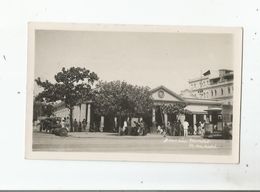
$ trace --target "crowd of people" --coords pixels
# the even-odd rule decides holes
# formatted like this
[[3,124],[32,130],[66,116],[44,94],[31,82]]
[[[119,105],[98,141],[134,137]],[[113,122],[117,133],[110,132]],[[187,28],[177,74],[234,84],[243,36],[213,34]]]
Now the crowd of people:
[[[180,122],[182,121],[179,120],[172,123],[168,121],[166,126],[162,124],[157,124],[157,133],[159,133],[163,135],[164,136],[168,135],[171,136],[182,136],[195,135],[199,135],[203,136],[205,133],[205,123],[204,121],[200,121],[192,127],[187,121]],[[137,136],[141,135],[145,135],[149,132],[148,131],[143,120],[141,119],[140,119],[132,121],[128,117],[123,123],[123,125],[119,132],[121,136],[122,135],[133,135]],[[84,118],[82,122],[75,119],[73,120],[72,129],[71,131],[70,128],[70,118],[68,117],[64,117],[61,121],[60,123],[62,128],[66,128],[69,131],[78,132],[82,132],[86,131],[87,123],[87,122]]]
[[188,125],[190,124],[186,121],[181,122],[180,120],[179,120],[172,123],[169,121],[168,121],[166,126],[162,124],[157,124],[157,133],[159,133],[163,135],[165,137],[166,135],[173,136],[185,136],[185,137],[189,135],[202,135],[202,137],[205,133],[205,123],[204,121],[200,121],[196,124],[194,126]]
[[131,122],[129,117],[128,119],[127,119],[123,122],[123,126],[120,131],[120,135],[130,135],[139,136],[143,136],[147,134],[147,129],[146,129],[144,121],[141,119],[140,119],[136,121]]
[[[66,131],[81,132],[86,131],[87,123],[88,122],[84,119],[81,121],[83,122],[79,121],[78,122],[75,118],[72,124],[72,127],[70,125],[70,118],[68,117],[64,117],[61,121],[61,126],[62,128],[66,128],[68,130]],[[72,129],[71,131],[70,128],[72,128]]]
[[[200,121],[194,125],[190,125],[187,121],[182,121],[182,122],[179,120],[172,123],[168,120],[166,127],[163,123],[161,124],[157,123],[156,125],[157,129],[157,133],[161,134],[164,136],[168,135],[171,136],[178,136],[199,135],[204,136],[205,132],[205,127],[206,122],[204,121]],[[145,135],[149,132],[150,132],[148,128],[142,118],[139,119],[135,118],[129,119],[131,118],[128,118],[123,121],[123,125],[118,130],[120,135],[126,135],[141,136]],[[56,126],[53,126],[55,128],[60,127],[60,128],[64,128],[69,132],[83,132],[87,131],[87,123],[86,118],[79,122],[76,118],[72,122],[72,126],[70,126],[71,122],[69,117],[62,117],[64,118],[54,120],[56,121]],[[115,127],[113,131],[117,132]],[[40,126],[43,127],[48,127],[48,126]],[[92,131],[94,130],[90,130],[88,131]]]

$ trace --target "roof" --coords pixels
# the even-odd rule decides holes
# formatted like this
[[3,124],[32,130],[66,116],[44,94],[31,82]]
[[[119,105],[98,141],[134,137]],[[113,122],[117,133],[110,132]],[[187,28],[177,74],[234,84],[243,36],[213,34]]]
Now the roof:
[[233,70],[232,69],[228,69],[223,68],[221,69],[218,70],[221,71],[233,72]]
[[214,108],[210,108],[204,111],[222,111],[222,108],[220,107],[216,107]]
[[156,93],[155,92],[162,89],[166,92],[173,96],[174,97],[178,98],[179,100],[184,101],[184,98],[182,97],[178,94],[174,92],[162,85],[160,86],[159,86],[149,91],[152,93]]
[[[221,105],[222,103],[222,101],[215,99],[205,99],[193,98],[189,98],[183,97],[167,88],[165,86],[161,85],[162,86],[159,86],[149,91],[152,93],[154,93],[159,90],[162,89],[171,95],[177,98],[181,101],[186,103],[187,104],[192,104],[199,105],[197,104],[208,105]],[[166,102],[172,102],[170,101],[163,101]]]
[[223,103],[219,100],[215,99],[207,99],[191,98],[185,98],[187,104],[201,104],[216,105],[220,105]]

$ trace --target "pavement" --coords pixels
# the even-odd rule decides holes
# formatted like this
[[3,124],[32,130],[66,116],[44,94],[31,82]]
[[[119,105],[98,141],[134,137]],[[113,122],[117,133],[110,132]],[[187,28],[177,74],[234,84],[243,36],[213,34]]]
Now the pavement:
[[145,136],[120,136],[116,133],[102,133],[98,132],[94,133],[90,132],[79,132],[69,133],[68,137],[62,137],[56,136],[52,134],[41,132],[33,132],[33,151],[55,151],[62,152],[66,151],[73,152],[125,152],[146,153],[187,154],[222,155],[227,155],[231,154],[232,140],[227,140],[205,139],[198,136],[190,136],[186,137],[176,136],[168,136],[164,137],[159,134],[149,134]]

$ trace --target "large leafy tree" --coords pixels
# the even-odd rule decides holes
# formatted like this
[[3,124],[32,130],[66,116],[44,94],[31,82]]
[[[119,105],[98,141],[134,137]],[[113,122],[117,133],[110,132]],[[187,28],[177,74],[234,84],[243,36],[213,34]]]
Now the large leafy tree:
[[164,113],[175,114],[188,114],[192,113],[188,110],[184,108],[187,106],[184,102],[179,102],[181,103],[168,104],[164,104],[159,107],[161,107],[161,111]]
[[151,95],[149,91],[149,87],[135,86],[122,81],[102,82],[102,81],[97,84],[96,92],[94,99],[93,97],[95,108],[95,112],[100,115],[112,115],[118,117],[120,122],[122,117],[140,117],[146,115],[151,109],[153,105],[153,101]]
[[44,116],[51,117],[49,116],[53,115],[54,109],[53,105],[48,103],[49,104],[44,103],[37,101],[39,102],[34,101],[33,108],[33,119],[36,120],[38,120],[36,119],[40,116]]
[[70,110],[70,124],[72,127],[72,114],[74,106],[79,102],[90,97],[92,88],[94,82],[98,80],[97,74],[88,70],[84,68],[76,67],[72,67],[68,69],[64,68],[54,76],[56,82],[52,83],[47,80],[43,82],[39,77],[35,80],[38,85],[43,88],[43,91],[39,93],[36,97],[36,101],[43,101],[47,103],[52,102],[60,101],[64,102],[66,107]]
[[[160,106],[161,110],[162,113],[172,114],[176,114],[178,116],[188,114],[193,114],[188,110],[184,108],[187,106],[186,103],[182,102],[179,103],[169,104],[164,104]],[[162,119],[163,117],[163,116],[161,113]]]

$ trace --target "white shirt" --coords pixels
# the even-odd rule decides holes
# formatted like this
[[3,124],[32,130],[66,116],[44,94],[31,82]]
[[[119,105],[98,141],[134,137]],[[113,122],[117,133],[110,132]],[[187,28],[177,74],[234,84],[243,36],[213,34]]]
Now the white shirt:
[[65,126],[65,122],[63,121],[61,121],[61,125],[63,129]]
[[184,130],[187,130],[189,125],[189,124],[186,120],[185,122],[184,120],[183,125]]
[[127,121],[124,121],[123,130],[125,130],[127,126]]

